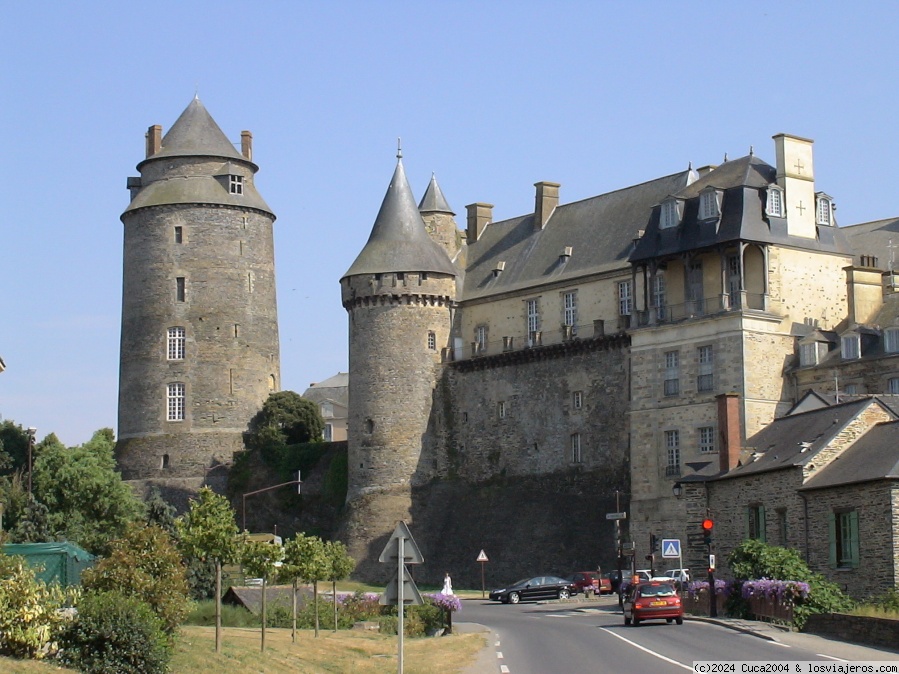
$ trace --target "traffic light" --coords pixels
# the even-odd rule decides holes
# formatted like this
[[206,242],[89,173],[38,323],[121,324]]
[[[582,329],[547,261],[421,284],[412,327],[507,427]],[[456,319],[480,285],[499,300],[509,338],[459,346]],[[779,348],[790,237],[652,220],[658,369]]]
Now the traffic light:
[[702,522],[702,527],[704,535],[704,542],[706,545],[710,545],[712,541],[712,533],[714,525],[713,520],[709,518],[705,518]]
[[657,536],[653,532],[650,535],[650,552],[653,553],[659,552],[659,541]]

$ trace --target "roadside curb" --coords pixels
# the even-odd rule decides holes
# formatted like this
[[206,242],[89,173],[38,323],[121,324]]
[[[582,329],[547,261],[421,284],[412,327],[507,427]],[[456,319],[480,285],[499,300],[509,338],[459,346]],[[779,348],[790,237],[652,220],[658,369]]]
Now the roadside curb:
[[[754,636],[770,641],[777,641],[775,634],[788,632],[788,628],[775,625],[770,623],[750,624],[749,621],[739,621],[684,614],[685,620],[692,620],[717,625],[735,631]],[[765,632],[773,632],[774,634],[770,634]]]

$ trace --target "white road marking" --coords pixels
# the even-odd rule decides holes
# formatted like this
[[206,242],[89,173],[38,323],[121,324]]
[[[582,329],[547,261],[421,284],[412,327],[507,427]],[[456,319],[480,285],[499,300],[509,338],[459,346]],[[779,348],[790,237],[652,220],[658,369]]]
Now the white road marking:
[[661,654],[646,648],[612,631],[605,628],[599,628],[607,633],[622,640],[638,649],[643,651],[660,659],[692,672],[693,668],[692,664],[688,666],[662,655]]
[[501,665],[500,668],[501,673],[504,674],[509,674],[510,671],[508,667],[504,665]]
[[499,659],[503,659],[504,657],[502,652],[498,651],[497,652],[497,658]]
[[787,648],[788,648],[792,647],[790,645],[774,641],[769,641],[771,644]]
[[848,662],[848,660],[846,660],[832,656],[831,656],[824,654],[815,654],[820,657],[824,658],[841,662]]

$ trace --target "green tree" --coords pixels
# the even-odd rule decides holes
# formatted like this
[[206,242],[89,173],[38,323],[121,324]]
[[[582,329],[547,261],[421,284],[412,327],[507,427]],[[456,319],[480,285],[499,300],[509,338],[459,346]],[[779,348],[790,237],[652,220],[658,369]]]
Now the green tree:
[[36,450],[37,457],[34,462],[33,484],[35,497],[47,506],[49,526],[55,535],[75,542],[94,554],[106,554],[109,541],[121,537],[129,524],[141,517],[144,509],[141,501],[135,497],[129,486],[124,483],[117,471],[113,454],[114,438],[111,429],[103,429],[94,433],[90,441],[80,446],[67,449],[52,435],[42,441]]
[[12,533],[12,540],[17,543],[48,542],[54,539],[49,522],[49,511],[46,505],[32,497],[26,504],[20,516]]
[[284,446],[321,440],[324,428],[324,423],[317,405],[313,402],[292,391],[280,391],[270,395],[261,409],[250,422],[247,443],[250,448],[261,451],[264,455]]
[[0,425],[0,475],[8,475],[19,469],[27,469],[27,456],[29,437],[25,429],[11,420],[5,420]]
[[313,583],[313,599],[315,610],[315,636],[319,636],[319,621],[317,587],[319,581],[327,580],[331,571],[331,566],[325,550],[324,544],[320,538],[308,536],[298,533],[295,537],[287,542],[284,547],[284,562],[281,572],[281,578],[292,580],[294,599],[294,634],[296,618],[295,611],[296,601],[297,579]]
[[336,582],[347,578],[355,568],[356,564],[355,560],[349,556],[346,546],[341,541],[329,541],[324,544],[324,553],[328,563],[328,567],[325,579],[332,581],[332,592],[334,623],[334,631],[337,631],[337,599]]
[[171,536],[158,526],[134,523],[130,526],[123,537],[112,542],[110,554],[82,574],[82,584],[85,589],[99,593],[115,591],[147,603],[159,617],[167,634],[174,635],[187,613],[189,604],[187,582],[180,554]]
[[266,629],[267,618],[266,611],[266,591],[268,579],[276,574],[277,569],[284,556],[284,550],[281,545],[262,541],[249,541],[244,544],[241,559],[245,574],[262,579],[262,587],[261,616],[262,620],[261,635],[261,650],[265,651]]
[[216,629],[215,648],[216,652],[221,652],[221,587],[222,565],[236,561],[239,557],[241,545],[233,510],[225,497],[215,493],[208,486],[200,489],[197,499],[191,499],[188,512],[177,520],[179,546],[185,558],[214,562],[216,582],[215,596],[216,610]]

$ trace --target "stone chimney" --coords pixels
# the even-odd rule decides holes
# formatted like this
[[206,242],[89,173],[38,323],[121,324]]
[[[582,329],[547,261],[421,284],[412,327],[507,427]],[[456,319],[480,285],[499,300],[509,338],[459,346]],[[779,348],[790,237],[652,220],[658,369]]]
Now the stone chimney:
[[776,182],[785,191],[785,208],[788,234],[813,239],[817,239],[815,186],[813,167],[812,140],[786,134],[779,134],[774,136],[776,156]]
[[741,449],[741,430],[739,396],[735,393],[725,393],[716,396],[717,401],[719,444],[719,468],[722,473],[730,471],[738,465]]
[[559,193],[560,183],[544,182],[535,183],[536,192],[535,199],[534,228],[540,230],[544,227],[559,202]]
[[162,129],[161,125],[154,125],[149,127],[146,136],[146,157],[148,158],[160,151],[162,139]]
[[252,133],[246,129],[241,132],[241,154],[248,160],[252,161]]
[[492,214],[493,204],[481,203],[474,203],[466,206],[467,214],[467,243],[470,245],[479,239],[484,229],[492,220]]
[[849,267],[845,268],[848,280],[849,323],[867,324],[873,322],[883,305],[883,274],[876,266],[876,258],[870,258],[862,256],[862,266]]

